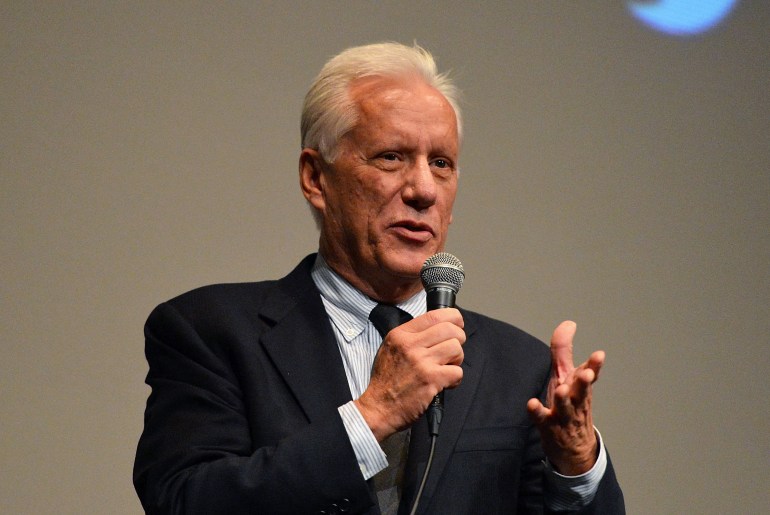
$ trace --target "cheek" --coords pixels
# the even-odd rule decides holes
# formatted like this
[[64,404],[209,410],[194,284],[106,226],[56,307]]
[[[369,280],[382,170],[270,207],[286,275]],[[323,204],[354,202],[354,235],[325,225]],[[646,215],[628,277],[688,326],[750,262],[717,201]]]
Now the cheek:
[[445,188],[440,207],[442,212],[442,216],[446,221],[447,224],[451,224],[453,219],[452,211],[456,195],[457,187],[455,182],[452,186]]
[[334,195],[330,202],[333,203],[334,210],[341,222],[356,222],[356,213],[360,213],[363,207],[367,205],[367,196],[366,189],[359,181],[347,179],[349,180],[341,180],[334,184],[333,189]]
[[362,237],[369,241],[374,240],[380,228],[379,222],[387,211],[387,207],[383,205],[381,195],[370,186],[356,182],[350,185],[345,195],[337,200],[340,204],[338,211],[338,221],[352,237],[360,242]]
[[384,215],[387,212],[398,209],[400,202],[400,191],[397,185],[391,184],[386,181],[378,180],[363,186],[361,190],[361,203],[372,216],[376,217]]

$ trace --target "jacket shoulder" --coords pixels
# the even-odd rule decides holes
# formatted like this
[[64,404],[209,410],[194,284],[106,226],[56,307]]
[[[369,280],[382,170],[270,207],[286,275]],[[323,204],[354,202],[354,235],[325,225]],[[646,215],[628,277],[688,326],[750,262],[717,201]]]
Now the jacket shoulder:
[[243,316],[254,318],[267,311],[271,312],[276,310],[283,311],[294,305],[298,300],[310,297],[316,290],[309,273],[315,256],[310,254],[291,273],[280,279],[254,282],[225,283],[208,285],[196,288],[173,298],[158,306],[166,309],[170,308],[187,318],[197,320],[205,320],[218,319],[224,322],[233,320]]
[[515,363],[517,367],[523,362],[530,368],[545,369],[550,368],[550,351],[549,346],[539,339],[514,325],[469,310],[461,309],[466,325],[466,331],[472,333],[468,336],[481,344],[485,347],[485,352],[494,362],[511,364]]
[[172,298],[164,303],[181,312],[208,312],[223,308],[231,309],[235,306],[244,304],[254,306],[259,306],[278,283],[277,279],[257,282],[224,283],[201,286]]

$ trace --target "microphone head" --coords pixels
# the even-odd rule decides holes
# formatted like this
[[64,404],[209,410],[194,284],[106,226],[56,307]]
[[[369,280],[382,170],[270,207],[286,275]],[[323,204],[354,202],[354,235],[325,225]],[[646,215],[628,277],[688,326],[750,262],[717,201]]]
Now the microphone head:
[[423,265],[420,272],[421,280],[425,289],[429,291],[438,287],[448,287],[456,294],[462,286],[464,278],[464,271],[463,266],[459,259],[450,253],[444,252],[440,252],[427,259]]

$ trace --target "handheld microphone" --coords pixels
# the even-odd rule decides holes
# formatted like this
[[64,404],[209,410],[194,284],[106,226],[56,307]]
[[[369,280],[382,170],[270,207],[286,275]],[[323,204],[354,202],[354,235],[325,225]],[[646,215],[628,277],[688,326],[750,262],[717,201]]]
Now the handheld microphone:
[[[420,276],[427,295],[426,303],[427,311],[449,307],[455,307],[456,295],[463,284],[464,276],[464,269],[459,259],[450,253],[440,252],[427,259],[421,269]],[[444,393],[442,389],[434,398],[428,408],[427,414],[430,434],[437,437],[443,416],[443,401]]]

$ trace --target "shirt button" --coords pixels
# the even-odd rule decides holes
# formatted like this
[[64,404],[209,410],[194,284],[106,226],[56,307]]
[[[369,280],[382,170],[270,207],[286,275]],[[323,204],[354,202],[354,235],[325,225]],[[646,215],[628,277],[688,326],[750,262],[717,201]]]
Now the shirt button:
[[345,332],[345,333],[348,338],[352,338],[356,333],[355,329],[351,328],[348,328]]

